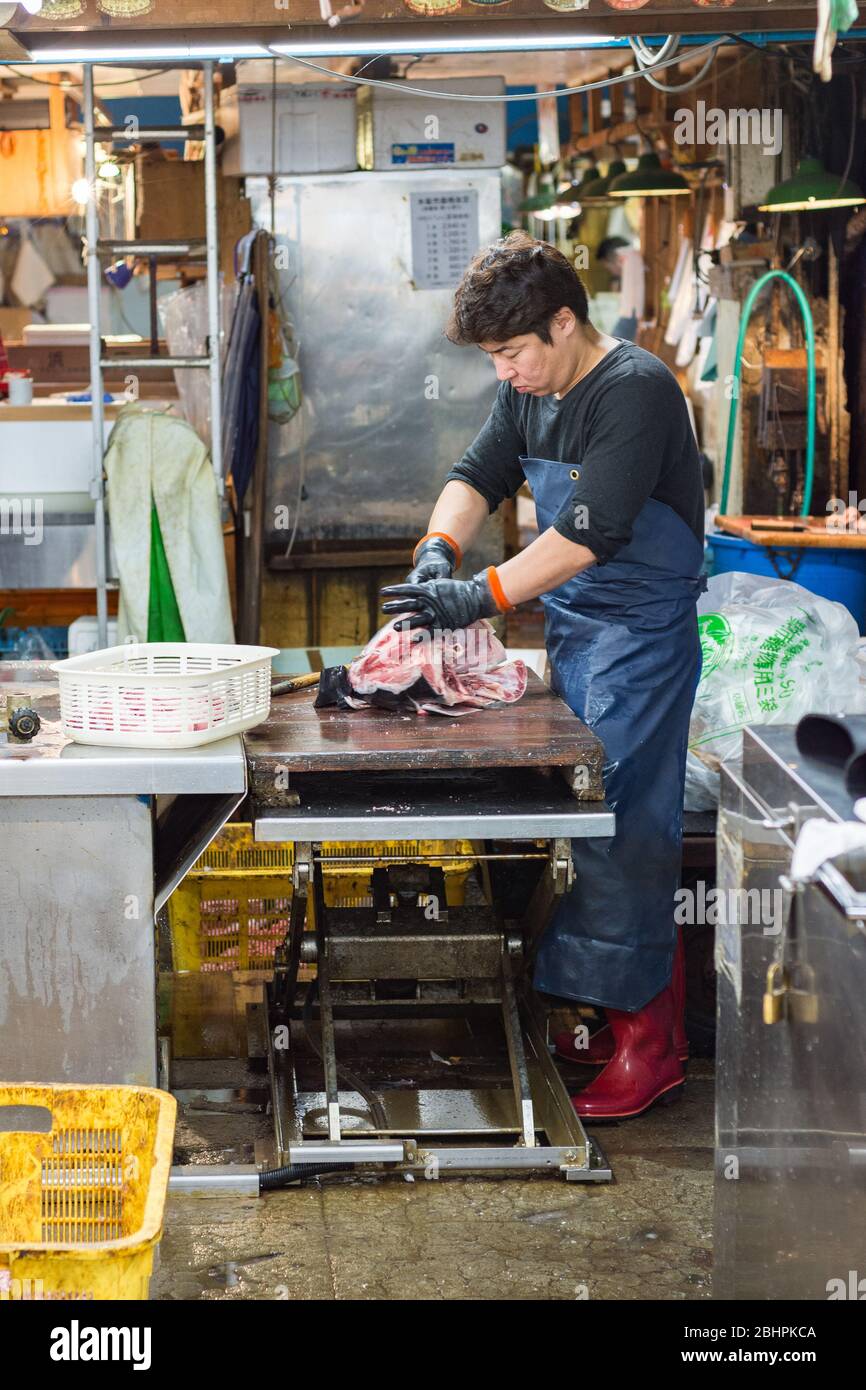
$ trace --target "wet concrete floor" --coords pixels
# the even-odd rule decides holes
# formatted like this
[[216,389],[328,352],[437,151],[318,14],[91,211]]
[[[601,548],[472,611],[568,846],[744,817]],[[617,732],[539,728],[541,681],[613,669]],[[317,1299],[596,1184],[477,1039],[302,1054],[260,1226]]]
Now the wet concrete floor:
[[[508,1300],[637,1299],[691,1300],[711,1297],[713,1066],[708,1060],[690,1063],[686,1093],[678,1103],[630,1121],[595,1128],[615,1174],[612,1184],[568,1184],[557,1177],[482,1179],[332,1178],[262,1197],[170,1196],[152,1297],[159,1299],[257,1300],[406,1299]],[[225,1113],[182,1105],[177,1133],[178,1161],[244,1162],[250,1160],[250,1142],[269,1133],[271,1121],[262,1113]],[[210,1064],[189,1062],[181,1081],[187,1086],[216,1084]],[[263,1078],[249,1075],[239,1060],[225,1085],[261,1087]]]

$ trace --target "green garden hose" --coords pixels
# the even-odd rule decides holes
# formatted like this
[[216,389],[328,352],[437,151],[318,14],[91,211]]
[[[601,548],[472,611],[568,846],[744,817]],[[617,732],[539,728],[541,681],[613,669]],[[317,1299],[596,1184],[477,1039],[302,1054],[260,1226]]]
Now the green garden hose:
[[803,318],[807,355],[807,439],[803,501],[800,514],[807,517],[810,513],[813,486],[814,464],[816,399],[816,376],[814,326],[811,310],[802,288],[792,276],[782,270],[771,270],[759,278],[752,287],[744,303],[735,353],[735,382],[728,425],[727,442],[719,514],[726,515],[741,375],[742,352],[754,302],[766,284],[776,278],[782,279],[792,288]]

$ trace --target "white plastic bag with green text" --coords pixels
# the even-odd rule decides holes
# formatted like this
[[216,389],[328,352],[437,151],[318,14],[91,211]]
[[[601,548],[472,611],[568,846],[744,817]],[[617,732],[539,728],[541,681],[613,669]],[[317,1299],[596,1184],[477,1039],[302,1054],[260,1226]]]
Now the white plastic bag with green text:
[[866,711],[866,685],[861,684],[857,653],[859,634],[855,620],[843,604],[822,598],[791,581],[734,572],[712,577],[697,606],[704,663],[691,718],[689,748],[706,768],[740,752],[742,730],[745,725],[794,724],[806,713],[853,713]]

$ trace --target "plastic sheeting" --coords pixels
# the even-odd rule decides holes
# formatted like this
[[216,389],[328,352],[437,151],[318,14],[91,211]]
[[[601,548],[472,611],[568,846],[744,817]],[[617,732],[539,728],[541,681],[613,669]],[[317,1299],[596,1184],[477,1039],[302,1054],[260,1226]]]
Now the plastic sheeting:
[[706,810],[718,803],[719,763],[739,755],[745,725],[794,724],[806,713],[858,713],[866,711],[866,685],[861,681],[860,638],[856,622],[844,605],[817,596],[794,582],[734,572],[712,577],[697,606],[704,664],[690,723],[686,809]]
[[[178,291],[161,302],[159,307],[169,351],[172,356],[202,356],[207,350],[209,326],[208,313],[208,291],[206,281],[201,281],[195,285]],[[211,444],[209,372],[199,369],[184,369],[174,371],[183,418],[189,423],[210,450]],[[235,286],[226,286],[221,283],[221,317],[223,326],[232,323],[236,294]],[[222,359],[225,363],[228,334],[225,330],[222,335]]]

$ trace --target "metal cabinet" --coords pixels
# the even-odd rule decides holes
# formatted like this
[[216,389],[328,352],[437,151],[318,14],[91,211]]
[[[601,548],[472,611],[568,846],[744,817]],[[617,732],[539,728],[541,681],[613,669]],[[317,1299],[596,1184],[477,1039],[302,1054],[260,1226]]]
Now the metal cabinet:
[[718,1009],[715,1169],[715,1297],[725,1299],[821,1299],[856,1296],[860,1278],[866,1291],[866,893],[866,856],[852,856],[818,872],[814,881],[794,891],[787,877],[796,836],[805,819],[816,816],[839,821],[853,819],[853,806],[838,778],[799,757],[791,728],[745,733],[742,769],[724,768],[718,832],[718,919],[716,925]]

